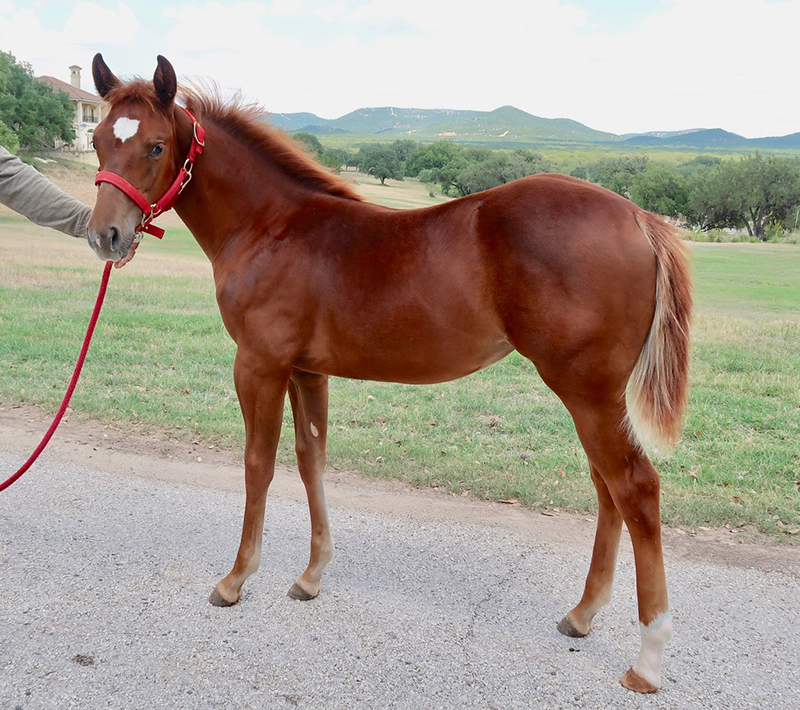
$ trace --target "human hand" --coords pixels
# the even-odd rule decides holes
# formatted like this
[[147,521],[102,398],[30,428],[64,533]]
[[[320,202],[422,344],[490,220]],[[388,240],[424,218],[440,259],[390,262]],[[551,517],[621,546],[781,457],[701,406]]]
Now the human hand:
[[117,269],[121,268],[133,259],[135,252],[138,247],[140,242],[134,242],[131,246],[126,256],[122,259],[114,263],[114,267]]

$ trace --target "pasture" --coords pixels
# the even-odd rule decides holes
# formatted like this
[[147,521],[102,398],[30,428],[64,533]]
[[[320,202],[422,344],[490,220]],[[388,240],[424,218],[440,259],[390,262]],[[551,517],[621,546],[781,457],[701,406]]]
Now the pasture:
[[[670,458],[653,457],[662,477],[663,521],[687,530],[708,526],[750,527],[792,542],[800,541],[800,289],[800,247],[789,245],[734,244],[691,244],[696,299],[690,404],[684,438]],[[500,363],[461,381],[424,387],[340,380],[331,381],[329,466],[383,478],[394,478],[460,495],[514,502],[537,510],[593,511],[596,502],[585,459],[566,411],[525,359],[514,354]],[[241,451],[244,433],[232,382],[233,345],[225,333],[216,306],[210,266],[185,227],[172,226],[162,243],[148,237],[131,265],[113,273],[106,303],[70,415],[140,432],[163,430],[175,437]],[[61,399],[91,310],[103,266],[83,243],[37,227],[5,211],[0,216],[0,402],[5,408],[24,403],[51,412]],[[403,207],[433,203],[425,187],[411,180],[382,188],[361,177],[361,188],[370,200]],[[293,435],[288,404],[279,457],[283,464],[294,465]]]

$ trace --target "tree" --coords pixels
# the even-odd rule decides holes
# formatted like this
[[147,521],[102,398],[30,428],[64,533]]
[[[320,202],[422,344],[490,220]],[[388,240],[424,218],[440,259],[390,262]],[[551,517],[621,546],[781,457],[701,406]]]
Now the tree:
[[297,142],[322,165],[334,172],[339,173],[343,164],[346,164],[350,155],[349,151],[330,149],[326,149],[318,137],[308,132],[299,132],[292,134],[292,138]]
[[644,155],[636,156],[621,156],[602,160],[587,169],[589,179],[625,197],[630,197],[630,191],[633,183],[634,177],[645,170],[649,159]]
[[699,156],[691,160],[680,164],[677,169],[680,173],[688,177],[702,171],[709,170],[718,166],[723,162],[721,158],[714,156]]
[[455,160],[463,157],[464,149],[460,146],[449,141],[438,141],[438,142],[419,146],[408,156],[405,167],[405,175],[415,177],[423,170],[434,170],[441,169]]
[[357,167],[357,161],[355,152],[351,150],[340,148],[326,148],[324,154],[325,157],[334,160],[338,163],[339,167],[344,166],[346,171],[350,166]]
[[470,162],[480,162],[488,160],[497,154],[499,150],[482,147],[470,147],[465,149],[463,153],[466,159]]
[[518,150],[511,153],[497,152],[488,156],[485,160],[471,163],[461,170],[455,180],[455,186],[461,196],[478,192],[538,173],[550,171],[553,165],[542,156],[523,150]]
[[689,200],[687,210],[687,219],[694,226],[703,231],[716,228],[741,228],[743,224],[736,210],[732,209],[732,204],[727,200],[728,182],[729,177],[721,166],[714,170],[700,171],[690,177]]
[[395,152],[400,162],[404,164],[417,147],[417,143],[415,141],[408,139],[402,139],[400,140],[396,140],[391,143],[391,147]]
[[403,180],[403,168],[395,150],[390,146],[379,144],[373,144],[361,148],[358,166],[360,170],[377,178],[385,185],[385,180],[390,179]]
[[690,182],[689,218],[702,229],[732,227],[737,228],[745,227],[749,235],[760,240],[766,240],[769,227],[780,229],[789,215],[800,206],[800,160],[773,156],[765,157],[759,153],[737,160],[722,163],[712,170],[699,172]]
[[459,178],[463,171],[472,165],[480,163],[496,155],[496,151],[484,148],[464,148],[457,144],[447,141],[440,141],[436,143],[423,145],[416,148],[406,161],[405,174],[411,176],[417,176],[424,182],[439,184],[443,193],[450,195],[460,195],[467,194],[464,190]]
[[630,199],[644,209],[663,215],[676,218],[686,215],[688,210],[689,192],[688,180],[684,175],[665,165],[649,164],[644,171],[633,176],[630,189]]
[[335,173],[340,173],[342,164],[340,160],[333,156],[326,150],[322,155],[317,156],[317,160],[324,166]]
[[316,157],[322,156],[324,152],[324,148],[318,137],[310,133],[304,132],[298,132],[293,134],[292,133],[292,138],[303,146],[306,150],[308,152]]
[[6,127],[14,132],[20,147],[32,150],[51,148],[56,140],[71,141],[76,137],[73,128],[74,113],[69,97],[65,92],[55,91],[48,85],[37,81],[34,77],[32,68],[29,64],[18,62],[11,53],[0,52],[0,120]]
[[456,155],[448,162],[441,167],[421,172],[420,175],[429,174],[431,181],[439,184],[444,195],[460,195],[461,193],[458,187],[459,176],[471,163],[463,151],[460,154]]
[[15,132],[9,128],[0,120],[0,145],[10,152],[15,153],[20,149],[19,140]]

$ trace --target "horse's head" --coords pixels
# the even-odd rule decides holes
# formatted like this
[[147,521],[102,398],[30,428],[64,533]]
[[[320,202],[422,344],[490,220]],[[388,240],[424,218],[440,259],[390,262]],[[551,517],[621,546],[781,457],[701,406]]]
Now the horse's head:
[[[174,69],[166,59],[160,56],[152,83],[140,80],[123,83],[109,69],[101,55],[94,56],[92,70],[98,93],[110,104],[110,111],[94,132],[94,143],[101,171],[117,174],[138,191],[147,203],[153,203],[164,194],[179,172],[182,158],[179,154],[175,130],[174,103],[177,85]],[[102,260],[119,261],[128,254],[142,222],[143,208],[114,184],[100,182],[95,207],[88,226],[90,245]]]

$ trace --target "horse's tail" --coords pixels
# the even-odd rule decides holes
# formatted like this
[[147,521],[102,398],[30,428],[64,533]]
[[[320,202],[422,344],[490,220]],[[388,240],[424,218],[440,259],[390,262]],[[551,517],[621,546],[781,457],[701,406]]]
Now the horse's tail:
[[656,269],[655,313],[646,342],[630,377],[627,390],[628,424],[633,440],[648,448],[668,450],[677,443],[682,432],[683,418],[687,403],[689,360],[689,328],[692,308],[691,281],[686,250],[676,229],[654,214],[642,211],[635,214],[635,219],[647,238],[655,254]]

